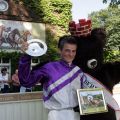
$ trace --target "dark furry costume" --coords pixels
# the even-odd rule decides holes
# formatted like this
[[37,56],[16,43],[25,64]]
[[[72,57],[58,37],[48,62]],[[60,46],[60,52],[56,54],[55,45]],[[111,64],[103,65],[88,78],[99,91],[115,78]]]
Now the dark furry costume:
[[[120,82],[120,62],[103,63],[103,49],[105,45],[106,41],[106,34],[104,30],[105,29],[100,28],[96,28],[91,31],[91,35],[85,36],[76,37],[76,39],[78,43],[78,49],[76,57],[74,61],[74,63],[80,67],[83,71],[89,74],[100,81],[103,84],[112,92],[113,88],[113,86],[119,82]],[[94,114],[81,116],[81,120],[116,120],[115,113],[115,111],[108,106],[108,112],[104,113]],[[93,60],[92,61],[88,63],[89,60]],[[88,67],[89,66],[91,67]]]

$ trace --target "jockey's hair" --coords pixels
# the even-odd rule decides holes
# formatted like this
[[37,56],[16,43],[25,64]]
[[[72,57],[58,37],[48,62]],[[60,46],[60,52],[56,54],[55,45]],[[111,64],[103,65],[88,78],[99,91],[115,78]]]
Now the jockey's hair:
[[58,47],[61,51],[63,49],[64,45],[64,44],[68,43],[69,44],[73,44],[77,46],[77,42],[75,38],[73,36],[69,35],[65,35],[61,37],[60,38],[58,43]]

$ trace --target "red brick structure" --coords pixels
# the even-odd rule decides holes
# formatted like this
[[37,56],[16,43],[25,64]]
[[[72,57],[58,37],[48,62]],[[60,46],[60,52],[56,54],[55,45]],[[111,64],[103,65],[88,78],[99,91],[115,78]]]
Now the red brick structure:
[[80,23],[76,23],[73,21],[72,20],[69,24],[69,29],[70,33],[74,36],[79,36],[77,37],[84,36],[90,35],[91,31],[91,25],[92,27],[91,22],[91,20],[80,19],[79,22]]

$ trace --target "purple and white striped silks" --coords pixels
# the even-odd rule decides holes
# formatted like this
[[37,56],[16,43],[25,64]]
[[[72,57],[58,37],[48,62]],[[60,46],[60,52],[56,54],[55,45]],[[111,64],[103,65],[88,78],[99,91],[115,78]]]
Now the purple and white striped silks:
[[76,90],[81,88],[81,79],[83,79],[84,75],[82,71],[81,71],[79,67],[75,66],[77,67],[75,67],[69,72],[63,76],[59,78],[59,79],[48,85],[46,89],[44,89],[44,96],[45,106],[50,109],[57,109],[68,108],[72,108],[78,105],[77,95]]

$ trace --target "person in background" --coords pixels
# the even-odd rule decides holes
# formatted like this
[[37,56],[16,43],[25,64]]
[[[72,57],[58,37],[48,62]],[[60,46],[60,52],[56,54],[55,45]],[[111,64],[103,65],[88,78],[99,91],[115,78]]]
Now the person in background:
[[7,70],[7,68],[3,67],[5,68],[1,68],[0,81],[1,92],[4,93],[8,93],[9,91],[9,83],[12,81],[9,80],[9,76]]
[[26,87],[22,86],[20,88],[20,93],[28,92],[32,92],[32,87],[28,88],[30,87]]
[[18,69],[16,69],[14,74],[12,76],[12,82],[13,92],[20,92],[20,84],[18,74]]
[[[88,78],[86,74],[84,74],[80,68],[72,63],[75,57],[77,48],[77,43],[74,37],[67,35],[69,36],[64,35],[66,36],[62,36],[59,40],[58,47],[60,55],[60,60],[52,62],[50,62],[46,64],[41,67],[39,67],[36,69],[30,69],[31,67],[31,59],[32,57],[26,54],[25,54],[20,58],[19,65],[19,76],[21,85],[25,87],[31,87],[35,85],[36,83],[40,82],[43,86],[43,95],[44,103],[45,107],[49,110],[48,116],[48,120],[80,120],[80,116],[79,112],[76,112],[72,109],[77,106],[78,106],[78,101],[77,94],[76,90],[81,88],[81,84],[83,80]],[[22,51],[24,51],[28,49],[28,44],[27,42],[23,42],[21,48]]]

